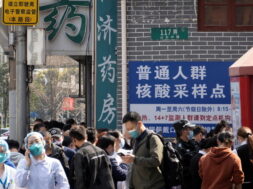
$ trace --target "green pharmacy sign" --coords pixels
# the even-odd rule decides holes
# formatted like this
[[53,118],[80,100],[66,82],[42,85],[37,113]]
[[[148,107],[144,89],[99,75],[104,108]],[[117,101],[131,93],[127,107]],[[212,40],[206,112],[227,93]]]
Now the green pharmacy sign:
[[[50,33],[48,36],[48,40],[53,40],[57,35],[63,27],[63,26],[69,30],[65,30],[65,33],[68,39],[75,43],[81,44],[84,39],[86,32],[86,25],[87,20],[85,14],[82,14],[82,11],[78,12],[79,9],[83,7],[89,7],[90,5],[90,1],[80,0],[73,1],[71,0],[60,0],[60,1],[40,6],[40,11],[44,11],[43,12],[47,11],[47,16],[44,17],[44,22],[48,24],[46,28],[46,31]],[[78,20],[80,25],[81,26],[76,26],[73,22],[73,20]]]
[[116,63],[117,59],[116,55],[117,35],[117,0],[97,0],[96,13],[97,20],[96,21],[96,78],[96,128],[101,128],[116,129],[116,104],[117,76]]
[[179,27],[177,28],[152,28],[151,31],[151,36],[152,40],[179,40],[188,39],[188,28],[183,28]]

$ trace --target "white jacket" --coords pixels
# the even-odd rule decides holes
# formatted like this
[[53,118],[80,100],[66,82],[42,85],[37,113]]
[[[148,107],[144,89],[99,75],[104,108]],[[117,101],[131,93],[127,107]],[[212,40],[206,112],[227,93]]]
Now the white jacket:
[[27,168],[25,159],[20,160],[19,164],[18,165],[15,180],[17,186],[20,187],[25,187],[28,189],[69,189],[69,184],[66,175],[62,166],[59,160],[52,158],[46,156],[44,160],[42,160],[38,161],[33,158],[31,158],[32,162],[30,168]]

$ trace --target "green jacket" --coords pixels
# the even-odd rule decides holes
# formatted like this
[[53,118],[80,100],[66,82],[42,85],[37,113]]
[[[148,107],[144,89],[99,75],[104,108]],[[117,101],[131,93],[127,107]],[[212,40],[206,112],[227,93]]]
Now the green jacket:
[[165,185],[163,177],[161,171],[159,167],[162,161],[163,155],[163,145],[160,139],[156,135],[152,135],[149,142],[150,142],[150,146],[149,150],[147,144],[148,134],[151,132],[147,130],[147,134],[146,135],[135,147],[133,152],[135,156],[134,162],[132,166],[131,176],[130,183],[130,189],[160,189],[165,188]]

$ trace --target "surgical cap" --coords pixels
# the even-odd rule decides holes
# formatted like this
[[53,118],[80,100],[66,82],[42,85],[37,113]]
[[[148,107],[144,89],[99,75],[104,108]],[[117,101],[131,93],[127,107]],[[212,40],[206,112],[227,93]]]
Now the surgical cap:
[[8,144],[7,143],[5,140],[0,139],[0,146],[3,147],[4,153],[10,153]]
[[28,149],[28,141],[29,137],[34,136],[38,136],[43,142],[44,144],[44,139],[42,135],[38,132],[30,132],[32,133],[28,133],[24,140],[25,144],[25,148]]

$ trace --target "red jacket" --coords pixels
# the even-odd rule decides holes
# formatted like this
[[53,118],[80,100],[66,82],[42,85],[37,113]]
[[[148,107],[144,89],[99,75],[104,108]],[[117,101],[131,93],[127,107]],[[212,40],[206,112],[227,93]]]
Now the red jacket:
[[232,184],[239,184],[243,183],[244,177],[243,171],[242,170],[240,158],[235,154],[232,152],[230,148],[227,148],[213,147],[210,152],[201,158],[199,162],[199,174],[202,179],[202,182],[201,189],[232,189]]

